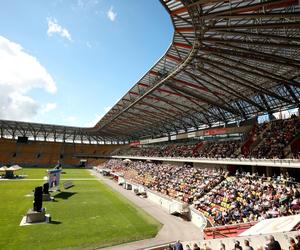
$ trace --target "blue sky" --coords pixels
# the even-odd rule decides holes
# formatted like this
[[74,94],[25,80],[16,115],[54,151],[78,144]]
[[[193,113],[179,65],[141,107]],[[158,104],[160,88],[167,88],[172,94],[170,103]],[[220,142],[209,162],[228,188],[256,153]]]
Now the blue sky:
[[26,0],[7,0],[1,2],[0,21],[0,119],[19,120],[56,124],[80,126],[93,126],[105,112],[117,102],[129,89],[162,55],[168,47],[172,39],[173,29],[169,16],[158,0],[56,0],[50,1]]

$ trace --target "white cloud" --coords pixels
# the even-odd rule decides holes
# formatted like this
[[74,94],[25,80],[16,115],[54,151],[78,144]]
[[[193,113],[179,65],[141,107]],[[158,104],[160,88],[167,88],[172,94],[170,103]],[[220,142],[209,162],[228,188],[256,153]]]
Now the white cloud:
[[46,89],[49,93],[55,93],[57,89],[56,90],[56,85],[52,77],[40,63],[37,59],[24,51],[21,45],[10,41],[6,38],[0,35],[0,67],[1,71],[0,78],[0,85],[11,86],[9,87],[20,92],[25,92],[33,88],[38,87]]
[[114,22],[117,16],[117,14],[115,11],[114,13],[113,6],[111,6],[109,10],[107,12],[107,18],[111,21],[113,22],[113,20]]
[[41,109],[41,113],[44,114],[54,110],[57,108],[57,104],[55,103],[46,103],[48,104],[44,105],[43,106]]
[[24,121],[28,120],[32,117],[36,116],[38,112],[39,106],[39,104],[29,96],[23,95],[17,92],[12,92],[8,94],[4,92],[2,92],[2,87],[0,86],[1,91],[0,92],[0,117],[1,119],[12,120],[20,120]]
[[53,34],[57,34],[64,38],[65,38],[70,41],[72,41],[72,38],[70,32],[65,28],[60,25],[55,18],[50,18],[52,17],[48,18],[47,19],[48,24],[48,28],[47,32],[48,36],[52,36]]
[[40,104],[36,101],[26,94],[32,89],[37,88],[43,89],[50,93],[55,93],[57,89],[54,81],[51,76],[35,57],[25,52],[21,45],[11,41],[0,35],[0,67],[1,71],[0,78],[0,119],[23,120],[30,120],[40,111]]

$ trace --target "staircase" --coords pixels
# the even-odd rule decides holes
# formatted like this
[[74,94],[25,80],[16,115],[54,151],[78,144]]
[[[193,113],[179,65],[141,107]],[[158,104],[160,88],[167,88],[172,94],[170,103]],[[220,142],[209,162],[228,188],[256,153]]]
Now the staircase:
[[249,149],[249,153],[253,151],[254,149],[259,147],[264,141],[264,137],[263,136],[269,128],[270,127],[270,123],[268,123],[265,129],[261,131],[262,132],[258,134],[256,140],[254,141],[253,142],[250,146]]

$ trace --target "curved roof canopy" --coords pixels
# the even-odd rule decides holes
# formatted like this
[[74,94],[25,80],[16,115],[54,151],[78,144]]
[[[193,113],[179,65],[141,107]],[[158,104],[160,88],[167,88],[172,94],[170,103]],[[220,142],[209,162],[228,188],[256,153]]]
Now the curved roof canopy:
[[174,25],[174,35],[172,43],[165,54],[119,101],[97,124],[94,128],[78,128],[16,122],[0,121],[1,135],[12,128],[19,128],[14,132],[29,130],[32,135],[41,130],[46,137],[47,133],[54,138],[88,141],[96,141],[111,140],[124,141],[149,136],[156,136],[182,131],[196,130],[204,126],[211,126],[217,123],[228,123],[239,120],[246,120],[259,114],[268,113],[299,106],[300,92],[299,86],[300,72],[300,8],[298,0],[229,0],[225,1],[213,0],[159,0],[168,12]]

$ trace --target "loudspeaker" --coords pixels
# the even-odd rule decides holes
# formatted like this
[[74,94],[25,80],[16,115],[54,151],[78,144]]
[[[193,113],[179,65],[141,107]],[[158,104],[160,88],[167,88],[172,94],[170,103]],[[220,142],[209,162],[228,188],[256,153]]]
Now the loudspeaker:
[[28,137],[24,136],[18,136],[17,143],[28,143]]
[[42,210],[42,206],[43,194],[43,187],[41,186],[35,188],[34,197],[33,210],[39,212]]
[[43,186],[43,193],[45,194],[49,194],[49,183],[45,183]]

